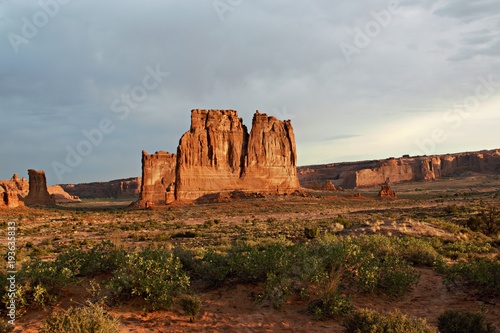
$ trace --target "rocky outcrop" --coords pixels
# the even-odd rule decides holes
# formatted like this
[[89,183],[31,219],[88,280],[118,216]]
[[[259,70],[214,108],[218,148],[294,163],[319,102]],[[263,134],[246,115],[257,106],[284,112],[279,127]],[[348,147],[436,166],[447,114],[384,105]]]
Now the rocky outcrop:
[[73,196],[69,194],[59,185],[55,185],[51,186],[48,186],[47,189],[50,195],[58,205],[60,203],[81,202],[80,198],[77,196]]
[[140,206],[145,206],[148,202],[150,207],[152,203],[157,205],[173,201],[175,189],[173,185],[175,181],[176,155],[167,152],[161,151],[154,154],[149,154],[145,151],[142,151],[142,181],[140,197],[138,204]]
[[[180,139],[176,155],[162,152],[151,155],[143,152],[143,182],[142,193],[138,205],[143,207],[145,202],[168,203],[175,201],[192,201],[215,194],[235,192],[269,194],[282,194],[294,192],[300,188],[296,168],[297,159],[294,133],[290,121],[284,121],[256,112],[254,116],[250,134],[235,110],[191,110],[191,128]],[[170,172],[175,165],[175,176]]]
[[335,186],[332,182],[331,180],[327,180],[324,185],[323,184],[322,190],[329,191],[336,191],[336,187]]
[[248,152],[245,161],[242,180],[246,188],[251,191],[281,194],[290,193],[301,188],[298,179],[296,165],[297,157],[294,132],[290,120],[281,121],[274,117],[270,117],[265,114],[261,114],[257,111],[254,115],[252,123],[252,127],[247,145]]
[[24,201],[26,205],[31,206],[55,206],[55,201],[50,195],[47,189],[46,178],[44,171],[38,171],[32,169],[28,170],[29,178],[29,192]]
[[396,198],[396,194],[394,190],[392,190],[391,186],[388,184],[383,184],[385,185],[381,185],[381,189],[378,194],[378,197],[383,198]]
[[296,169],[296,151],[294,134],[290,121],[282,121],[258,112],[254,115],[250,134],[235,110],[193,110],[191,116],[191,130],[182,135],[177,152],[177,163],[175,189],[175,199],[180,201],[194,200],[209,194],[237,191],[242,192],[253,192],[267,194],[279,194],[290,193],[299,189],[299,184]]
[[21,206],[25,206],[19,195],[17,190],[13,190],[8,188],[6,185],[0,184],[0,208],[16,208]]
[[139,197],[141,185],[141,177],[133,177],[135,178],[119,179],[106,182],[98,182],[74,184],[62,184],[60,185],[69,195],[81,198],[115,198],[119,199],[124,198],[135,198]]
[[374,186],[382,183],[388,178],[394,183],[405,181],[428,181],[445,177],[456,176],[468,173],[500,174],[500,150],[496,150],[429,156],[423,156],[395,158],[380,160],[340,163],[299,167],[298,171],[301,184],[305,187],[312,187],[316,184],[331,180],[335,186],[347,188]]

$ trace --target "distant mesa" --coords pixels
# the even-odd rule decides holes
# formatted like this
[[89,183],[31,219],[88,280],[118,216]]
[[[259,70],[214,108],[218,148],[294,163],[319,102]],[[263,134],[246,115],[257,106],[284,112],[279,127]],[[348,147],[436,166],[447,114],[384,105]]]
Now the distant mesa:
[[401,158],[392,158],[381,160],[355,162],[337,163],[322,165],[315,165],[298,167],[298,175],[301,185],[307,188],[314,188],[315,184],[320,184],[330,180],[336,187],[351,188],[376,186],[382,183],[389,177],[392,183],[397,183],[405,181],[429,181],[441,178],[477,173],[484,174],[500,174],[500,149],[473,152],[428,156],[420,156],[410,157],[406,155]]
[[60,184],[60,187],[71,196],[74,196],[80,198],[103,198],[126,199],[137,199],[140,193],[141,181],[141,177],[131,177],[133,178],[120,179],[104,182],[97,182],[74,184]]
[[163,205],[174,202],[194,201],[219,193],[230,193],[289,194],[300,189],[296,168],[297,158],[294,133],[290,120],[282,121],[258,112],[254,114],[250,134],[235,110],[202,110],[196,109],[191,111],[191,127],[180,139],[176,154],[161,151],[153,154],[142,151],[142,184],[140,197],[136,205],[142,207],[154,205]]

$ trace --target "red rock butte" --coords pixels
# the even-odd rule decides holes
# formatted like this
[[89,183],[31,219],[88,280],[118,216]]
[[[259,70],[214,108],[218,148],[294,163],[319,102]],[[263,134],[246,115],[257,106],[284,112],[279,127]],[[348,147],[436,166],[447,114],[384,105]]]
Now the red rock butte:
[[294,132],[290,120],[282,121],[257,111],[254,115],[250,134],[235,110],[202,110],[196,109],[191,111],[191,127],[180,139],[176,155],[162,151],[152,154],[142,151],[142,182],[140,199],[137,204],[144,207],[152,204],[164,204],[176,201],[193,201],[210,194],[236,192],[270,194],[288,194],[300,189],[296,168],[297,158]]

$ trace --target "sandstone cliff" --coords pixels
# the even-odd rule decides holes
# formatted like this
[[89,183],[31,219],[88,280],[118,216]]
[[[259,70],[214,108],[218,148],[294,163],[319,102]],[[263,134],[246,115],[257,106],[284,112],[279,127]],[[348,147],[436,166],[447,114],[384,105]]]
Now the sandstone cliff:
[[[149,202],[156,204],[165,204],[168,195],[174,196],[174,189],[170,185],[175,182],[176,155],[161,151],[154,154],[149,154],[145,151],[142,151],[142,181],[140,197],[138,204],[142,206]],[[167,194],[167,189],[169,190],[169,194]]]
[[394,158],[379,160],[330,164],[324,165],[304,166],[298,168],[300,183],[305,187],[330,180],[338,187],[350,188],[379,185],[383,183],[389,178],[391,183],[396,183],[404,181],[427,181],[447,177],[461,175],[468,172],[494,174],[500,174],[500,150],[494,150],[441,155]]
[[257,111],[253,118],[251,130],[247,145],[247,155],[243,172],[243,180],[251,187],[255,189],[264,189],[268,192],[279,194],[292,192],[301,188],[298,180],[296,164],[297,157],[294,132],[290,120],[281,121],[274,117],[269,117],[265,114],[261,114]]
[[76,196],[80,198],[136,198],[139,196],[141,184],[141,177],[133,177],[135,178],[119,179],[106,182],[98,182],[74,184],[59,184],[63,189],[72,196]]
[[281,121],[265,114],[255,113],[250,134],[235,110],[193,110],[191,116],[191,129],[181,137],[177,152],[177,161],[175,195],[175,200],[194,200],[208,194],[235,191],[274,194],[290,193],[300,188],[296,170],[296,151],[294,134],[290,121]]
[[[151,155],[143,151],[143,184],[141,198],[136,204],[143,207],[149,204],[163,204],[175,201],[190,201],[218,193],[239,192],[269,194],[290,193],[300,188],[297,175],[295,138],[290,121],[281,121],[265,114],[255,113],[250,134],[235,110],[192,110],[190,130],[181,137],[176,154],[161,152]],[[175,174],[171,173],[175,168]]]
[[26,205],[30,206],[38,206],[36,205],[45,206],[55,206],[55,201],[50,195],[47,189],[46,178],[44,171],[38,171],[31,169],[28,170],[29,178],[29,192],[24,201]]
[[24,206],[22,199],[27,194],[29,189],[29,185],[28,181],[23,177],[21,180],[16,173],[10,180],[0,180],[0,208],[14,208]]
[[176,200],[193,200],[210,193],[223,192],[242,189],[241,178],[244,172],[248,138],[247,130],[238,116],[237,111],[231,110],[192,110],[191,115],[191,129],[181,137],[177,151],[177,161],[175,195]]

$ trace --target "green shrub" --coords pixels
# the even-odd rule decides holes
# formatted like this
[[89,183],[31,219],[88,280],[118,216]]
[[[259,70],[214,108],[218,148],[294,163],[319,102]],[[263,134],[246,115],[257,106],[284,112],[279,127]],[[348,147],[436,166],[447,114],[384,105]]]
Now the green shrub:
[[112,279],[108,283],[108,287],[115,298],[128,299],[135,296],[143,298],[149,305],[152,309],[163,308],[169,308],[173,303],[174,297],[187,290],[189,286],[189,278],[183,270],[180,260],[171,253],[160,249],[145,248],[141,251],[137,251],[131,254],[127,254],[124,262],[121,267],[114,271]]
[[320,320],[324,320],[344,316],[350,313],[354,309],[348,297],[344,295],[337,290],[329,292],[322,295],[320,299],[313,302],[308,305],[308,311],[314,315],[315,319]]
[[[72,272],[66,267],[62,268],[55,265],[54,262],[46,262],[36,258],[23,265],[22,269],[18,272],[16,290],[15,294],[17,309],[22,310],[30,305],[43,306],[56,300],[62,289],[68,282],[72,276]],[[4,293],[2,299],[4,305],[9,303],[8,293]]]
[[125,252],[123,249],[119,249],[109,241],[103,241],[102,243],[97,245],[86,252],[79,249],[71,249],[61,254],[56,258],[55,263],[56,267],[61,268],[66,267],[70,269],[74,276],[87,276],[104,273],[111,273],[121,265],[125,259]]
[[2,319],[0,321],[0,333],[9,333],[13,331],[14,326],[10,324],[6,321]]
[[471,260],[467,262],[461,262],[451,266],[446,271],[446,281],[449,283],[455,283],[461,281],[474,287],[477,288],[480,294],[492,296],[496,295],[500,295],[500,264],[497,260],[493,260],[482,258],[479,259]]
[[218,253],[210,249],[199,262],[198,260],[194,266],[193,264],[194,270],[193,275],[197,278],[201,279],[205,283],[210,287],[216,287],[222,285],[230,273],[230,268],[226,256]]
[[320,236],[320,231],[318,227],[317,226],[313,226],[311,227],[305,227],[304,230],[304,236],[308,239],[314,239]]
[[194,322],[194,317],[199,313],[201,305],[201,301],[197,295],[189,295],[191,296],[186,296],[180,299],[180,305],[186,316],[189,316],[191,322]]
[[51,317],[47,319],[39,333],[87,333],[91,332],[106,333],[118,333],[120,332],[117,321],[107,315],[105,310],[100,305],[89,303],[86,306],[79,308],[72,307],[61,313],[54,313]]
[[495,328],[491,323],[487,323],[484,314],[476,312],[452,310],[448,310],[439,316],[438,321],[438,328],[441,333],[468,333],[472,332],[477,333],[491,333],[495,332]]
[[344,333],[438,333],[435,329],[428,325],[424,319],[413,319],[397,311],[389,314],[383,314],[373,310],[365,309],[357,310],[345,318],[343,323],[344,329]]
[[500,211],[497,207],[491,206],[490,207],[481,209],[481,212],[473,216],[471,216],[467,222],[467,225],[471,230],[481,232],[487,235],[497,235],[500,231]]

